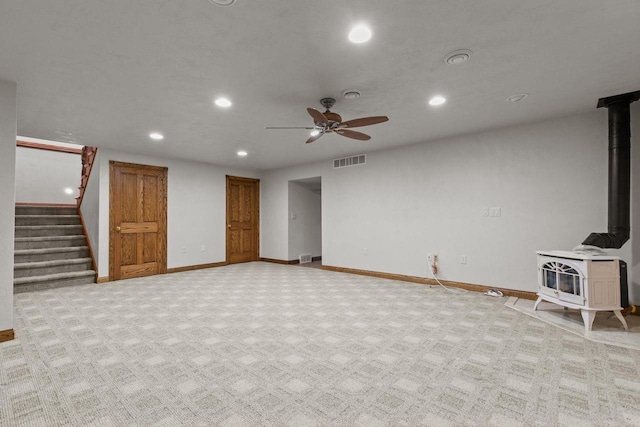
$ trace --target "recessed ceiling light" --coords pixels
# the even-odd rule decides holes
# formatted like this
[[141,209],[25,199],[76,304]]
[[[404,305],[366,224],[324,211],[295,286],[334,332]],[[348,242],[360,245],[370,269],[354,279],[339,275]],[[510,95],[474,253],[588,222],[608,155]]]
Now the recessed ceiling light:
[[320,130],[316,129],[315,129],[310,132],[311,137],[312,136],[316,136],[320,134]]
[[364,24],[359,24],[354,26],[349,33],[348,37],[351,42],[358,44],[367,42],[371,38],[372,34],[371,30]]
[[64,189],[64,192],[67,194],[71,195],[73,193],[73,189],[68,187]]
[[463,50],[458,50],[451,52],[444,57],[444,62],[449,65],[458,65],[463,63],[470,59],[472,53],[470,50],[462,49]]
[[209,0],[210,2],[210,3],[221,6],[229,6],[235,3],[236,0]]
[[445,98],[441,96],[435,96],[429,100],[429,104],[433,106],[436,106],[444,104],[446,102],[446,98]]
[[157,132],[152,132],[154,133],[150,133],[149,137],[154,140],[161,140],[165,137],[163,135]]
[[215,104],[221,107],[230,107],[232,104],[230,100],[224,97],[220,97],[215,100]]
[[528,94],[524,93],[520,94],[516,94],[511,96],[507,98],[507,101],[512,102],[517,102],[522,100],[528,97]]
[[247,151],[241,150],[237,152],[237,155],[240,157],[246,157],[248,155]]

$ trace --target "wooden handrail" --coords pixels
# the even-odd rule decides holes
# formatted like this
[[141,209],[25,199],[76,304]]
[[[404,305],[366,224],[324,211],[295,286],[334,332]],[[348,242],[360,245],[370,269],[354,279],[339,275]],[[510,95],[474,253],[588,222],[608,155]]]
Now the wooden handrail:
[[76,199],[78,208],[80,207],[82,202],[85,190],[88,183],[92,168],[96,153],[98,149],[96,147],[84,146],[82,149],[81,157],[82,165],[81,180],[81,184],[79,188],[79,195]]

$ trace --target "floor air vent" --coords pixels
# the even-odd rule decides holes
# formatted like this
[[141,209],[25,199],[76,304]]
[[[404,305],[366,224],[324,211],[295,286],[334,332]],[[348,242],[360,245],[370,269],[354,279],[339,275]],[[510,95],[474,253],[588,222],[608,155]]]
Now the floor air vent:
[[311,254],[300,254],[299,256],[299,260],[300,264],[313,262],[312,261],[312,257]]
[[366,154],[349,157],[338,159],[333,160],[333,168],[339,168],[358,165],[366,163],[366,155]]

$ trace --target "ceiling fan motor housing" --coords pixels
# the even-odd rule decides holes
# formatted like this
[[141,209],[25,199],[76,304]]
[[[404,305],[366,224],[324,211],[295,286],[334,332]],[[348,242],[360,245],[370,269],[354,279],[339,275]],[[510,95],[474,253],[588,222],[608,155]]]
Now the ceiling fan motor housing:
[[323,114],[331,124],[336,123],[338,124],[342,122],[342,119],[340,115],[336,113],[331,112],[327,110]]
[[335,103],[337,101],[333,98],[328,97],[320,100],[321,105],[327,110],[323,113],[322,113],[326,118],[329,123],[323,126],[325,130],[330,132],[333,128],[337,126],[342,122],[342,118],[339,114],[329,111]]
[[322,98],[320,101],[321,105],[327,109],[328,111],[331,107],[332,108],[336,101],[334,98],[328,97],[326,98]]

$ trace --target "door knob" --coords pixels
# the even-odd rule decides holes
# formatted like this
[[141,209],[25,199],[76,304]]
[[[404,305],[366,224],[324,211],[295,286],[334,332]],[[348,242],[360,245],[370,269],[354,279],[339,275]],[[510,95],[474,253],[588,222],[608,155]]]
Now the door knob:
[[228,228],[231,228],[231,224],[228,224]]
[[119,227],[118,225],[116,228],[116,231],[120,231],[121,229],[120,225]]

